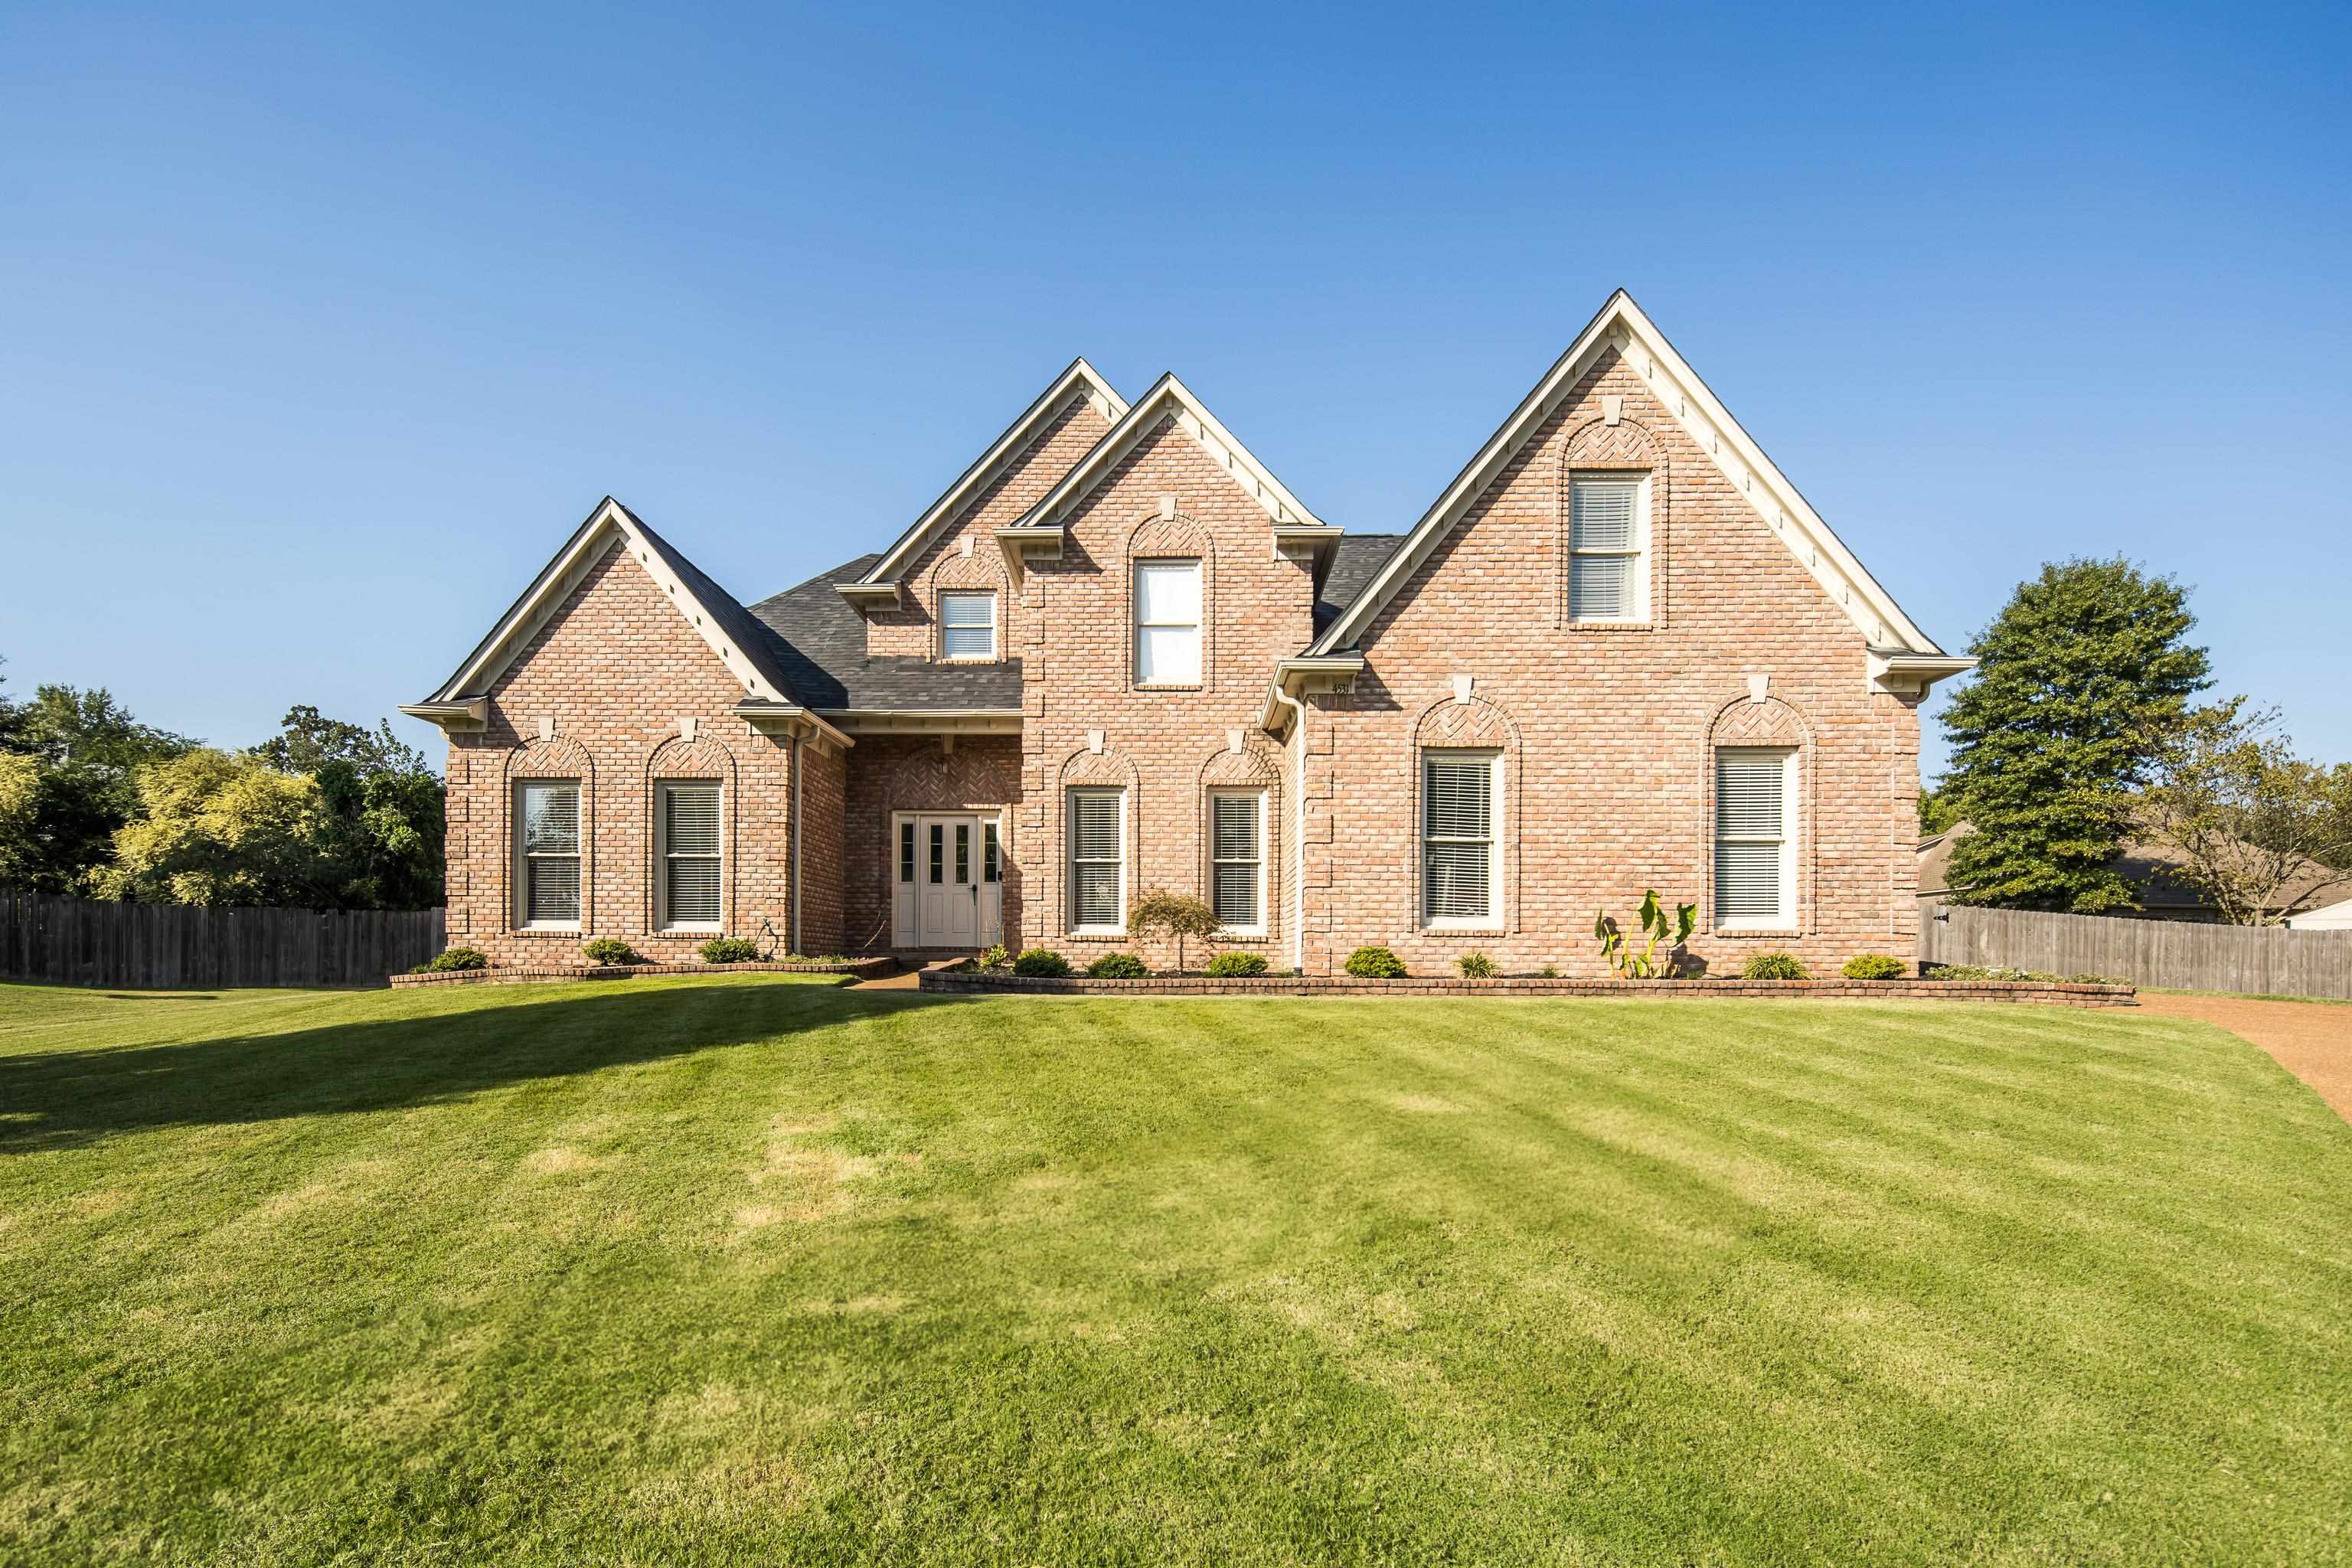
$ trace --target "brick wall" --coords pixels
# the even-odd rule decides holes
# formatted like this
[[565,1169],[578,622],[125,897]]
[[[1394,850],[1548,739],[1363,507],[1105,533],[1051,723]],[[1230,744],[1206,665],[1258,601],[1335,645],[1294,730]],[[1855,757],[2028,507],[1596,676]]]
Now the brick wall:
[[1010,736],[961,736],[950,747],[938,737],[874,737],[864,738],[850,755],[845,864],[845,942],[855,949],[893,946],[890,895],[895,849],[889,834],[893,813],[915,811],[998,813],[1003,817],[1003,876],[1000,895],[1007,942],[1017,940],[1024,886],[1014,846],[1020,794],[1021,757],[1019,739]]

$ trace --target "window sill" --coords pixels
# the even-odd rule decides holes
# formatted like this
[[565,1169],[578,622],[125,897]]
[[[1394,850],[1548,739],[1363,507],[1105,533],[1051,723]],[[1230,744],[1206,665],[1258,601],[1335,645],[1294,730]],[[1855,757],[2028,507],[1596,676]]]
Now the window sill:
[[547,938],[580,936],[584,929],[583,925],[577,922],[570,924],[541,924],[518,925],[510,928],[509,935],[526,938]]
[[1589,633],[1653,632],[1662,628],[1662,623],[1648,618],[1637,620],[1613,620],[1570,619],[1564,624],[1570,632]]
[[1498,937],[1506,934],[1506,928],[1498,923],[1481,922],[1474,923],[1424,923],[1419,934],[1431,937],[1449,937],[1477,936]]
[[1262,942],[1269,940],[1269,931],[1263,928],[1231,928],[1220,930],[1210,941],[1220,942]]
[[1075,941],[1125,941],[1129,932],[1123,928],[1075,928],[1066,932],[1066,939]]
[[1800,928],[1793,926],[1716,926],[1706,934],[1728,940],[1751,939],[1794,940],[1804,934]]
[[723,933],[723,925],[718,922],[662,925],[652,933],[657,936],[713,935]]
[[1147,693],[1166,693],[1196,692],[1205,689],[1204,683],[1138,683],[1133,684],[1132,690]]
[[986,656],[941,656],[934,662],[950,665],[989,665],[1000,662],[997,657],[992,654]]

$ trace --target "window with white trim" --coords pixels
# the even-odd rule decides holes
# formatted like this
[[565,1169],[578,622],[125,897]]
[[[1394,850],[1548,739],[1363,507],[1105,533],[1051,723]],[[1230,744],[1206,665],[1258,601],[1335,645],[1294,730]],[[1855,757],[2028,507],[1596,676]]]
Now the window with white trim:
[[1423,904],[1424,923],[1436,929],[1492,927],[1497,921],[1496,889],[1499,879],[1495,814],[1501,756],[1494,752],[1433,751],[1423,754]]
[[719,930],[722,919],[721,790],[716,781],[665,782],[658,785],[657,852],[661,868],[661,927],[673,930]]
[[1716,752],[1714,879],[1715,923],[1719,930],[1785,930],[1795,924],[1796,752],[1790,749],[1727,748]]
[[1122,934],[1125,929],[1126,892],[1124,789],[1084,788],[1069,792],[1068,818],[1070,928],[1078,934]]
[[1641,622],[1648,617],[1648,575],[1646,562],[1650,483],[1645,474],[1596,472],[1570,475],[1569,615],[1571,620],[1588,622]]
[[1263,934],[1265,928],[1264,887],[1265,863],[1263,792],[1213,793],[1210,798],[1212,905],[1217,918],[1226,931],[1247,935]]
[[1202,568],[1200,560],[1139,561],[1135,565],[1133,589],[1135,681],[1139,686],[1197,686],[1202,679]]
[[991,660],[996,658],[996,595],[992,592],[946,592],[940,596],[942,658],[949,659]]
[[524,929],[577,930],[582,917],[580,790],[577,780],[539,780],[518,784],[514,816],[518,925]]

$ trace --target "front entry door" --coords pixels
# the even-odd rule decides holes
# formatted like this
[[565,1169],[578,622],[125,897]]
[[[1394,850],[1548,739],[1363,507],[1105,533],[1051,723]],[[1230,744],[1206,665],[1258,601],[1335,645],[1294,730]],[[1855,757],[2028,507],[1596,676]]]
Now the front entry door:
[[[899,900],[898,944],[924,948],[972,949],[1001,941],[1001,852],[995,817],[960,814],[918,814],[901,817],[896,826],[900,842],[898,870],[898,892],[912,896]],[[911,865],[906,852],[911,836]]]

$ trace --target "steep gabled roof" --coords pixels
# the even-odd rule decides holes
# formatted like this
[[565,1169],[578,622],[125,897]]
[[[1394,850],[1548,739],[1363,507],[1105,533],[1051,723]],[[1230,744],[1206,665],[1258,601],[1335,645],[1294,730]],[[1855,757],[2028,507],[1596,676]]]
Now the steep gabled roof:
[[889,583],[944,528],[951,523],[970,500],[982,493],[1006,465],[1025,452],[1050,421],[1079,395],[1086,395],[1104,418],[1115,424],[1129,413],[1129,404],[1081,357],[1073,361],[949,488],[855,581],[861,583]]
[[777,638],[782,664],[801,703],[824,712],[864,710],[1019,712],[1022,706],[1022,665],[1018,658],[992,663],[941,663],[919,655],[869,655],[866,620],[837,591],[839,584],[858,581],[880,557],[869,553],[751,605],[751,611]]
[[752,698],[782,703],[798,703],[772,633],[720,586],[616,500],[607,496],[580,526],[456,672],[422,705],[447,703],[481,696],[554,614],[617,538]]
[[1059,523],[1139,441],[1169,420],[1189,434],[1265,510],[1276,525],[1328,527],[1312,513],[1171,373],[1163,375],[1015,526],[1036,527]]
[[1309,650],[1316,656],[1350,647],[1579,382],[1600,355],[1612,347],[1620,351],[1655,396],[1862,631],[1873,651],[1895,655],[1941,656],[1943,650],[1916,626],[1738,424],[1623,289],[1614,292],[1589,324],[1423,515],[1364,592],[1322,632]]

